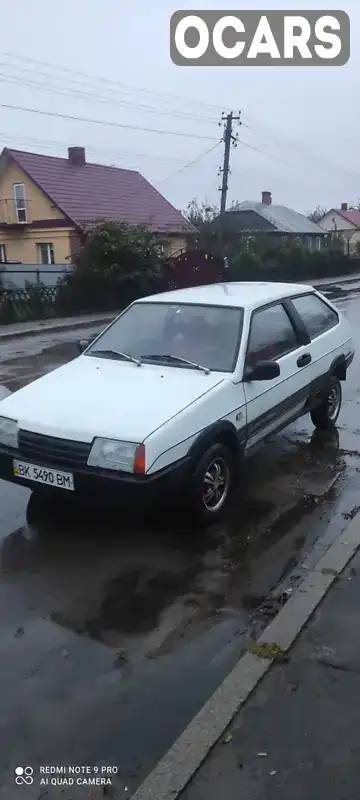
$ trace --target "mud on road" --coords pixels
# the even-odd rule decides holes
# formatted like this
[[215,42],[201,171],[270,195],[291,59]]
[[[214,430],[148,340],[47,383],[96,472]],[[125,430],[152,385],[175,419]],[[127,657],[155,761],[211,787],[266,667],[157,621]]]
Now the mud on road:
[[[283,594],[291,591],[319,549],[336,538],[360,503],[358,490],[360,466],[360,384],[355,363],[347,381],[338,435],[319,435],[305,418],[268,442],[261,452],[245,465],[232,511],[225,523],[204,532],[161,509],[149,519],[76,506],[47,507],[25,489],[0,482],[0,636],[2,693],[0,699],[0,729],[7,744],[0,756],[0,798],[10,798],[14,765],[19,764],[99,763],[118,765],[117,797],[127,797],[185,726],[281,604]],[[75,340],[67,335],[65,340],[17,343],[18,352],[0,350],[0,382],[13,390],[77,355]],[[339,302],[360,339],[356,290],[340,293]],[[84,789],[76,796],[88,797]]]

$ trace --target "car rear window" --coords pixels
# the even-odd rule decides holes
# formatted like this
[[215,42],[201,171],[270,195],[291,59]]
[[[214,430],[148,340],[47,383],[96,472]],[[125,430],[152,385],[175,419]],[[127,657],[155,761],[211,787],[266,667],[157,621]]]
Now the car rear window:
[[291,299],[295,308],[299,314],[308,332],[311,339],[313,339],[327,331],[339,323],[339,315],[319,297],[314,294],[307,294]]

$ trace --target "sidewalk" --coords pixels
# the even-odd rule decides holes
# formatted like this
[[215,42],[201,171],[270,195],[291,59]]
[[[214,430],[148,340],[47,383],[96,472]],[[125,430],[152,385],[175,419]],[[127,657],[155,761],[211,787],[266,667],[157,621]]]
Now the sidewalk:
[[358,800],[360,793],[360,591],[360,556],[359,552],[333,585],[329,593],[301,634],[295,646],[290,650],[288,664],[274,664],[227,730],[228,734],[216,745],[180,797],[185,800],[291,800]]
[[358,800],[360,777],[360,704],[358,700],[360,685],[360,516],[359,511],[331,545],[325,537],[320,547],[316,547],[300,584],[290,595],[268,626],[240,658],[235,666],[176,740],[132,796],[133,800],[276,800]]
[[106,312],[53,319],[49,319],[37,321],[31,321],[0,326],[0,342],[9,339],[20,337],[35,336],[43,333],[60,331],[81,329],[83,327],[88,327],[92,325],[106,325],[116,316],[117,312],[114,311],[110,312]]
[[345,284],[358,283],[360,280],[360,274],[350,274],[345,276],[333,277],[328,279],[324,278],[320,278],[307,281],[306,282],[315,287],[326,286],[341,284]]

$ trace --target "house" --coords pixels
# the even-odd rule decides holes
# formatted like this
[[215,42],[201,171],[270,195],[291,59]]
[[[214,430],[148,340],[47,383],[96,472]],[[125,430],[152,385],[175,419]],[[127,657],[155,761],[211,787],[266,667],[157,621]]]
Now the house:
[[339,209],[331,209],[319,220],[319,224],[325,231],[334,233],[342,239],[345,254],[353,254],[358,252],[360,245],[360,210],[348,209],[348,204],[344,201]]
[[197,230],[138,172],[130,170],[87,163],[84,147],[68,147],[68,158],[60,158],[4,148],[0,157],[0,262],[15,262],[44,265],[69,263],[83,241],[83,231],[90,228],[100,221],[113,221],[145,226],[165,240],[169,257],[185,248],[189,237],[193,237]]
[[235,208],[228,211],[223,215],[217,218],[215,228],[222,230],[222,232],[235,237],[239,236],[252,238],[256,236],[268,236],[278,242],[293,241],[311,250],[318,250],[322,249],[326,234],[324,230],[318,225],[309,220],[306,216],[284,206],[273,204],[271,192],[263,190],[261,202],[246,201],[236,204]]

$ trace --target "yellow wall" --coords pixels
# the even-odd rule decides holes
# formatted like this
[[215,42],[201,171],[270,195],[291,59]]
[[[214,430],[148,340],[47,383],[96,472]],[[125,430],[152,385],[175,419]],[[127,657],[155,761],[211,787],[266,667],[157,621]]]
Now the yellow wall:
[[[64,215],[52,203],[47,197],[22,171],[17,165],[10,162],[4,175],[0,179],[0,221],[16,222],[14,203],[13,205],[13,185],[17,183],[23,183],[25,186],[25,196],[27,203],[28,222],[46,219],[65,219]],[[12,215],[12,219],[6,219],[4,215],[7,207],[7,213]],[[8,200],[7,205],[2,201]]]
[[179,235],[177,236],[169,237],[168,242],[168,249],[166,254],[170,259],[173,255],[177,255],[181,250],[186,250],[186,241],[185,237]]
[[0,229],[0,244],[4,244],[6,248],[7,261],[19,261],[25,264],[39,264],[39,257],[37,244],[44,243],[52,243],[54,250],[55,264],[62,264],[67,263],[70,252],[70,236],[73,230],[74,229],[68,228],[63,229],[26,229],[22,232],[13,231],[5,233]]
[[[0,244],[4,244],[6,248],[6,256],[8,261],[17,261],[28,264],[39,264],[38,243],[52,243],[54,248],[55,264],[65,264],[70,254],[70,236],[74,230],[74,227],[38,229],[31,228],[26,226],[22,228],[0,228]],[[19,167],[10,161],[4,174],[0,176],[0,222],[16,223],[15,207],[13,201],[13,184],[22,182],[25,186],[25,196],[27,203],[27,219],[29,223],[40,220],[65,219],[65,216],[27,176]]]

